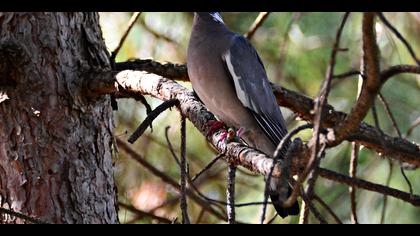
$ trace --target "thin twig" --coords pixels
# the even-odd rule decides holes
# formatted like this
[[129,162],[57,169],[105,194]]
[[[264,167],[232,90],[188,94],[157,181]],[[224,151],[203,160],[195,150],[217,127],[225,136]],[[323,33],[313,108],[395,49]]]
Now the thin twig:
[[[282,42],[280,46],[280,52],[279,57],[278,64],[276,67],[277,71],[276,76],[277,78],[282,79],[283,77],[284,70],[282,70],[283,66],[286,61],[287,51],[289,43],[289,33],[292,27],[293,23],[297,21],[300,17],[303,14],[299,12],[294,12],[291,19],[290,20],[287,25],[286,28],[285,32],[283,34],[283,38]],[[293,82],[295,86],[299,91],[304,92],[304,90],[300,84],[298,83],[296,79],[292,79],[291,81]]]
[[299,220],[299,224],[308,224],[309,213],[310,211],[309,212],[309,207],[307,203],[305,202],[307,201],[302,201],[300,215]]
[[236,166],[233,164],[229,164],[228,173],[228,177],[227,196],[227,207],[228,223],[230,224],[234,224],[235,222],[235,182]]
[[190,180],[193,182],[197,181],[195,180],[197,179],[204,173],[212,167],[218,160],[224,156],[224,154],[219,154],[198,173]]
[[268,224],[272,224],[277,217],[278,217],[278,213],[277,213],[266,223]]
[[260,12],[258,16],[253,23],[248,31],[244,36],[245,37],[249,40],[251,40],[251,39],[257,30],[263,23],[267,18],[269,16],[270,12]]
[[414,129],[420,125],[420,117],[418,117],[410,126],[411,127],[407,130],[406,134],[406,137],[409,137]]
[[176,223],[176,221],[170,220],[166,218],[155,215],[149,212],[145,212],[127,204],[120,202],[119,201],[118,205],[141,217],[147,217],[152,219],[157,220],[160,222],[170,224]]
[[[316,207],[314,205],[305,192],[301,187],[301,194],[303,201],[307,205],[309,209],[313,214],[319,221],[322,224],[328,224],[328,223],[325,219],[320,213]],[[307,216],[306,219],[304,217],[303,220],[302,220],[304,224],[308,223],[308,218],[309,214],[305,215]]]
[[[267,203],[268,201],[269,184],[273,174],[275,166],[275,162],[279,160],[281,154],[284,154],[284,150],[289,144],[292,137],[301,131],[309,128],[313,128],[311,124],[306,124],[301,126],[300,126],[290,132],[284,136],[278,146],[277,146],[273,156],[274,156],[273,164],[272,165],[269,173],[265,180],[264,203]],[[289,170],[289,169],[286,164],[282,168],[281,172],[283,176],[279,182],[283,183],[286,181],[287,184],[288,175],[284,174],[284,172]],[[265,220],[266,208],[266,204],[264,204],[262,209],[261,220],[260,219],[261,224],[263,224]],[[287,154],[287,152],[284,158],[288,159]],[[296,199],[296,196],[295,198],[292,204],[293,204]],[[287,150],[288,152],[291,148],[291,147]],[[288,187],[288,185],[285,186]]]
[[165,129],[165,137],[168,147],[168,148],[170,151],[172,155],[172,156],[177,164],[179,165],[177,166],[181,166],[181,165],[180,161],[176,154],[171,142],[169,138],[168,131],[170,128],[170,126],[166,126]]
[[333,78],[334,79],[342,79],[347,78],[353,76],[363,76],[363,75],[360,71],[356,70],[352,70],[341,74],[334,75]]
[[[359,149],[359,145],[353,142],[352,143],[352,148],[350,164],[349,173],[350,177],[354,178],[356,177],[358,160]],[[353,224],[358,224],[357,210],[356,193],[356,189],[352,186],[350,186],[349,188],[351,207],[351,220]]]
[[30,222],[34,224],[49,224],[49,223],[35,218],[18,212],[8,209],[1,207],[0,208],[0,213],[5,214],[6,214],[20,218],[26,221]]
[[[371,107],[375,125],[381,136],[383,136],[383,131],[381,130],[378,115],[377,113],[375,101],[373,101],[372,107]],[[381,224],[384,222],[386,213],[387,205],[388,200],[386,195],[384,195],[383,198],[383,207],[382,209],[380,222]],[[390,168],[390,170],[387,181],[386,186],[389,186],[389,183],[391,179],[392,172],[392,168]],[[392,167],[391,160],[387,160],[390,162],[390,163]]]
[[206,211],[204,208],[201,208],[200,212],[196,220],[195,224],[199,224],[203,218]]
[[[380,100],[385,108],[385,110],[393,125],[393,126],[397,133],[400,138],[402,138],[402,134],[399,128],[395,118],[390,108],[390,107],[385,98],[381,93],[378,93]],[[400,161],[400,171],[406,182],[409,187],[410,194],[413,194],[412,185],[405,173],[402,163]],[[388,197],[384,196],[384,203],[381,218],[381,225],[384,221],[386,211],[387,199],[387,198]],[[386,184],[388,187],[391,180],[391,178],[393,166],[392,160],[388,160],[389,162],[390,169],[389,174],[387,180],[387,184]]]
[[158,32],[152,28],[148,25],[146,23],[144,19],[142,19],[144,18],[140,19],[140,23],[144,28],[145,30],[151,34],[156,38],[158,39],[162,39],[167,42],[170,43],[174,44],[177,48],[180,47],[180,43],[179,43],[173,39],[168,36]]
[[[312,196],[315,183],[318,176],[318,167],[325,150],[325,144],[321,148],[320,141],[320,136],[322,128],[323,112],[324,108],[328,101],[328,97],[331,87],[331,82],[333,78],[334,74],[334,70],[336,62],[336,57],[340,47],[340,41],[341,35],[350,13],[346,12],[343,17],[340,25],[337,31],[336,36],[331,55],[326,77],[320,89],[320,92],[318,96],[314,105],[315,116],[314,121],[314,131],[313,138],[315,141],[313,147],[311,151],[311,157],[307,167],[313,168],[309,170],[309,176],[310,176],[306,190],[309,201],[311,201]],[[311,167],[309,166],[314,165]]]
[[330,214],[338,224],[343,224],[341,220],[339,218],[329,206],[316,194],[313,194],[313,200],[319,201],[317,202],[320,203]]
[[386,18],[382,12],[380,12],[377,14],[381,20],[396,36],[405,46],[408,50],[410,54],[416,63],[420,66],[420,61],[417,57],[413,49],[409,43],[401,34]]
[[134,12],[128,24],[127,28],[123,34],[119,42],[119,43],[112,53],[111,56],[112,61],[114,61],[118,53],[126,39],[129,33],[133,27],[135,23],[139,17],[141,13],[142,12]]
[[378,96],[385,109],[386,113],[390,119],[392,123],[394,129],[397,133],[400,138],[402,138],[402,134],[399,128],[396,120],[392,112],[388,103],[383,95],[382,95],[379,91]]
[[334,171],[325,169],[320,167],[319,171],[319,175],[324,178],[344,184],[355,187],[387,195],[404,201],[410,203],[414,206],[420,206],[420,195],[412,195],[409,193],[389,187],[360,179],[350,177]]
[[[388,200],[388,198],[385,194],[383,197],[383,204],[381,214],[380,224],[384,224],[385,220],[387,206]],[[392,179],[393,168],[393,164],[391,160],[388,160],[389,166],[389,171],[385,186],[389,186],[390,185],[391,177]]]
[[172,107],[177,106],[179,105],[179,101],[175,99],[173,99],[164,102],[152,111],[146,118],[139,126],[130,137],[129,136],[128,142],[132,144],[140,137],[151,123],[164,111]]
[[128,91],[126,91],[122,88],[119,92],[115,94],[115,98],[119,99],[124,98],[131,98],[141,102],[145,107],[146,109],[146,114],[149,115],[152,111],[152,109],[150,105],[142,94]]
[[[159,178],[164,182],[175,188],[176,191],[180,193],[181,189],[180,185],[174,180],[170,177],[161,171],[156,168],[142,157],[141,155],[131,148],[129,144],[117,137],[116,138],[117,143],[121,149],[125,152],[132,158],[149,171],[154,175]],[[186,193],[190,198],[198,204],[206,209],[210,213],[219,219],[227,221],[226,217],[214,209],[210,206],[209,206],[207,201],[205,201],[198,196],[194,194],[191,190],[187,188]]]
[[182,214],[182,223],[185,224],[190,224],[189,216],[188,213],[187,196],[186,192],[187,176],[187,171],[186,150],[186,119],[184,115],[180,112],[181,118],[181,158],[180,162],[181,174],[181,205],[180,203]]

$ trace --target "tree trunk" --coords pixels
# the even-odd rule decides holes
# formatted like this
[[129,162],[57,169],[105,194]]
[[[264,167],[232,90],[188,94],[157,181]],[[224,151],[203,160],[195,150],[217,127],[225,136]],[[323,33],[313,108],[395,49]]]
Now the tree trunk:
[[[22,213],[49,223],[118,223],[116,193],[113,176],[112,147],[112,137],[113,119],[109,96],[90,98],[83,89],[89,70],[109,68],[109,61],[99,25],[99,16],[95,13],[0,13],[0,206]],[[24,220],[4,214],[0,216],[0,222],[9,223],[25,223]]]

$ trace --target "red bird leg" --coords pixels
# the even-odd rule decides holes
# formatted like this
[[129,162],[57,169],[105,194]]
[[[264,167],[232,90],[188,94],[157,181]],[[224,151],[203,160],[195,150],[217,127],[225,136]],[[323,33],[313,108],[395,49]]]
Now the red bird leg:
[[208,132],[207,133],[207,137],[208,137],[214,134],[214,132],[221,128],[226,126],[223,122],[215,120],[211,120],[207,123],[210,125],[210,128]]

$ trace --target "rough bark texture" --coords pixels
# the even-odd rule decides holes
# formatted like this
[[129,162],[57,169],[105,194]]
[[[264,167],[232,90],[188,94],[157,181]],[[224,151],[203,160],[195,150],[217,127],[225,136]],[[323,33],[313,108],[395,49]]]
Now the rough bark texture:
[[[109,95],[87,99],[82,85],[88,77],[85,71],[96,68],[109,68],[108,54],[104,45],[96,13],[0,13],[0,167],[0,206],[14,210],[51,223],[118,223],[112,156],[112,134],[113,122]],[[0,221],[8,223],[22,223],[25,221],[2,214]]]

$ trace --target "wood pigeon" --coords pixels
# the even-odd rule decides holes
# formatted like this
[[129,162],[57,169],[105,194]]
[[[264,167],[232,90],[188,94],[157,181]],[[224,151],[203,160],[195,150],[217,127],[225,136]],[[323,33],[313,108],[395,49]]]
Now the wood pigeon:
[[[188,48],[187,70],[193,89],[205,106],[225,124],[239,129],[239,136],[249,145],[272,157],[276,147],[287,132],[285,122],[273,93],[262,62],[254,47],[242,36],[229,30],[218,12],[197,12],[194,16],[193,26]],[[269,186],[269,195],[278,214],[282,217],[299,214],[299,205],[297,201],[291,208],[282,208],[279,204],[278,178],[272,177]],[[289,194],[292,192],[289,184]],[[286,149],[281,155],[285,155]]]

